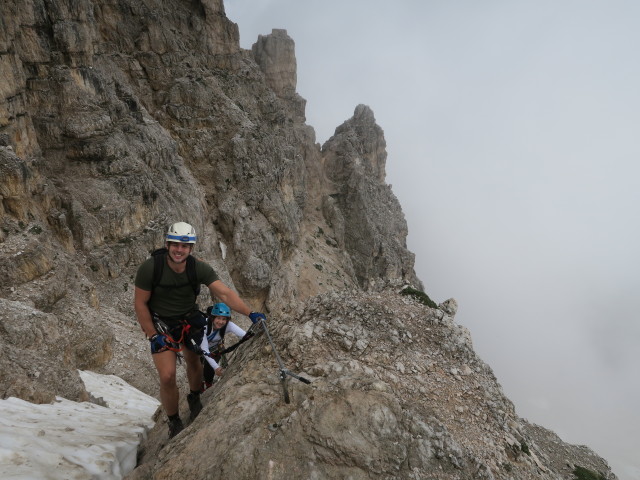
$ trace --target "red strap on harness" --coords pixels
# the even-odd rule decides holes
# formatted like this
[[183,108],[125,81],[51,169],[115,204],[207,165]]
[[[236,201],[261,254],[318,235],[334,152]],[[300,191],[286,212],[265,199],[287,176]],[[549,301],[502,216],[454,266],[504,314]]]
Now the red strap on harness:
[[[168,333],[161,333],[170,343],[179,345],[183,343],[185,336],[190,331],[191,325],[185,322],[181,322],[183,323],[183,327],[181,331],[181,337],[177,340],[173,339]],[[182,351],[182,348],[175,348],[167,344],[166,347],[169,350],[176,352]]]

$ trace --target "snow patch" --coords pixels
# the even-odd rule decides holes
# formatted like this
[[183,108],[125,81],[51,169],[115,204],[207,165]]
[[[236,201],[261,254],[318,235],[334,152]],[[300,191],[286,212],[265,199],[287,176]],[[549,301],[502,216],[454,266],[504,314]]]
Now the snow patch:
[[141,392],[114,375],[102,375],[86,371],[79,371],[87,390],[101,405],[87,402],[78,403],[59,397],[51,404],[34,404],[12,397],[0,401],[0,469],[3,478],[22,479],[64,478],[106,480],[118,480],[135,468],[138,446],[154,423],[152,418],[159,404],[158,400]]

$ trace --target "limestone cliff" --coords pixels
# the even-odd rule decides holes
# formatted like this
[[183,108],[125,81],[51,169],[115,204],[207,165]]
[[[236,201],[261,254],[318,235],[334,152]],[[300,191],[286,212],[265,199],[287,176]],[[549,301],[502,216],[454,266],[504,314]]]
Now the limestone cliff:
[[[472,353],[469,341],[462,342],[470,364],[463,390],[451,390],[464,414],[466,394],[481,384],[473,398],[492,398],[478,412],[482,421],[462,440],[465,415],[449,424],[451,396],[440,397],[431,381],[449,382],[450,365],[437,352],[454,355],[460,345],[446,341],[444,327],[458,331],[452,320],[452,302],[417,313],[396,298],[399,285],[423,288],[413,269],[414,256],[406,247],[407,224],[399,204],[385,180],[386,148],[383,132],[370,109],[362,104],[322,147],[316,143],[313,128],[305,123],[305,101],[296,92],[295,45],[284,29],[260,37],[250,51],[239,48],[237,26],[226,17],[222,0],[6,0],[0,4],[0,344],[0,394],[44,403],[59,395],[76,400],[86,399],[77,368],[116,374],[148,393],[156,394],[155,372],[132,311],[132,280],[137,266],[162,240],[167,226],[176,220],[192,223],[200,234],[196,254],[205,260],[256,309],[267,311],[288,359],[315,378],[311,392],[296,391],[292,405],[275,407],[278,396],[260,338],[237,357],[238,372],[211,394],[233,407],[239,421],[223,424],[242,452],[252,430],[255,442],[273,438],[270,449],[274,464],[264,464],[254,444],[256,467],[238,469],[236,478],[259,478],[283,468],[286,452],[294,451],[301,468],[289,478],[386,478],[398,474],[429,478],[508,478],[514,467],[525,479],[538,472],[555,479],[560,473],[540,446],[533,461],[522,456],[522,443],[530,438],[489,371]],[[176,438],[170,453],[184,452],[182,461],[165,452],[134,474],[162,478],[156,469],[168,462],[186,469],[191,445]],[[349,419],[349,411],[364,417],[337,437],[329,411]],[[389,351],[376,361],[375,339],[389,335]],[[198,466],[199,472],[233,471],[240,457],[224,467]],[[209,434],[195,425],[179,438]],[[365,432],[373,424],[385,431],[381,437]],[[484,430],[493,447],[481,451]],[[606,463],[587,464],[608,473]],[[410,363],[395,359],[399,354],[412,357]],[[262,405],[250,403],[260,391]],[[279,435],[284,424],[292,426],[286,435]],[[201,423],[215,413],[203,411]],[[251,426],[242,422],[252,411]],[[382,308],[387,300],[399,308]],[[391,444],[393,455],[381,451]]]

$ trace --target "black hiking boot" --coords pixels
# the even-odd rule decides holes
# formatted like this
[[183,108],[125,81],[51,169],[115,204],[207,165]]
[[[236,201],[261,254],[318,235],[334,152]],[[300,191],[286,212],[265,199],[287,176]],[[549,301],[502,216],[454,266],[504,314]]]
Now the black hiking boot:
[[192,392],[188,394],[187,398],[190,411],[190,420],[193,421],[198,415],[202,409],[202,404],[200,398],[200,392],[199,391],[195,392]]
[[180,418],[177,414],[168,418],[169,438],[172,438],[182,431],[184,427]]

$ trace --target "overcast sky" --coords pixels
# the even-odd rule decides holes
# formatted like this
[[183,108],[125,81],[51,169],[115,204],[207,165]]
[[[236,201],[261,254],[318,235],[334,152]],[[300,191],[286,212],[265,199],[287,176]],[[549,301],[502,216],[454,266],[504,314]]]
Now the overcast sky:
[[322,144],[361,102],[371,107],[387,141],[387,180],[401,203],[409,228],[408,248],[416,254],[416,270],[428,294],[438,303],[453,296],[460,306],[455,320],[471,330],[476,353],[491,366],[520,416],[551,429],[568,442],[587,445],[607,459],[621,480],[640,480],[640,360],[640,279],[640,2],[610,0],[460,1],[402,0],[224,0],[228,17],[239,25],[241,46],[249,49],[260,34],[269,34],[273,28],[285,28],[296,44],[299,94],[307,100],[307,123],[314,127]]

